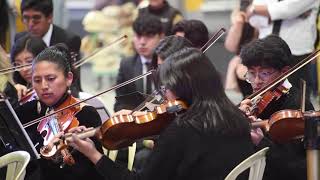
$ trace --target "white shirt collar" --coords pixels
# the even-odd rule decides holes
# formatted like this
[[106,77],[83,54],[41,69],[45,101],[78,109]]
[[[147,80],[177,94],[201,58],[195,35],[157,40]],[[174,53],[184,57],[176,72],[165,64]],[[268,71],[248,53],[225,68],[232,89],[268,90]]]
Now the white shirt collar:
[[50,26],[47,32],[42,38],[42,39],[48,47],[50,46],[50,42],[53,30],[53,26],[51,23]]
[[145,56],[140,56],[141,62],[142,64],[146,64],[147,62],[150,63],[151,63],[151,60],[144,57]]
[[289,90],[292,86],[292,85],[287,78],[283,83],[282,86]]

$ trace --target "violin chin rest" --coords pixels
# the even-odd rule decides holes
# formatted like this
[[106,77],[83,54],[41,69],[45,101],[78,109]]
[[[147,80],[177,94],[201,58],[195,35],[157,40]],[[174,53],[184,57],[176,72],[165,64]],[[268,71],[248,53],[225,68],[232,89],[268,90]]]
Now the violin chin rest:
[[55,155],[57,151],[57,147],[55,146],[54,146],[50,149],[52,150],[48,149],[48,146],[43,146],[40,150],[40,152],[41,156],[47,159],[48,159]]

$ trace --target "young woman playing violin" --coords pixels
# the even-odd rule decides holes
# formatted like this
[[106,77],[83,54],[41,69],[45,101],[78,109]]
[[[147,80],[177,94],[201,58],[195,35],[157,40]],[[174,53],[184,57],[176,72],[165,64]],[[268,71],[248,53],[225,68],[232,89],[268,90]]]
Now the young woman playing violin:
[[[189,108],[183,112],[179,113],[173,121],[162,132],[159,137],[151,154],[148,158],[146,165],[141,172],[131,172],[115,163],[99,152],[90,140],[81,140],[74,134],[69,143],[86,156],[93,162],[100,173],[107,179],[141,179],[152,180],[186,179],[224,179],[229,172],[239,163],[253,153],[253,145],[250,138],[249,129],[249,125],[245,117],[230,101],[225,94],[218,73],[207,57],[198,50],[193,48],[185,48],[178,51],[164,61],[159,68],[157,73],[158,81],[157,85],[161,86],[165,93],[167,100],[180,100],[188,104]],[[124,110],[115,114],[129,114],[133,112]]]
[[[243,64],[248,67],[248,71],[245,77],[252,87],[254,92],[258,91],[283,73],[289,69],[290,62],[292,57],[290,49],[284,40],[279,37],[274,35],[270,35],[263,39],[255,40],[247,45],[242,49],[240,54]],[[252,129],[252,138],[259,148],[266,146],[271,146],[267,160],[266,170],[264,174],[266,179],[306,179],[306,173],[305,152],[301,139],[292,141],[288,143],[281,144],[271,141],[268,136],[263,138],[263,132],[259,129]],[[240,103],[240,109],[248,115],[254,121],[258,119],[269,119],[271,115],[278,111],[287,109],[296,110],[301,108],[300,94],[299,90],[290,83],[289,80],[285,80],[280,84],[276,85],[279,90],[281,86],[282,92],[280,96],[275,98],[263,109],[259,109],[260,114],[256,114],[252,116],[255,110],[251,111],[253,106],[258,105],[256,108],[261,108],[258,103],[256,104],[248,99],[246,99]],[[306,110],[313,110],[313,107],[308,98],[306,101]]]
[[[12,65],[15,66],[19,66],[28,64],[32,63],[33,59],[42,51],[47,47],[46,45],[41,38],[34,37],[29,35],[26,35],[15,42],[11,50],[11,54],[10,56]],[[34,99],[36,95],[33,90],[29,95],[28,92],[29,94],[30,89],[32,89],[32,79],[31,66],[29,66],[24,68],[19,71],[15,71],[13,74],[13,77],[18,94],[19,100],[28,94],[28,95],[28,97],[25,97],[26,101]]]
[[[72,84],[73,78],[72,68],[69,62],[70,55],[68,53],[67,49],[64,45],[58,44],[58,45],[50,47],[41,52],[34,60],[32,66],[32,85],[38,96],[38,100],[34,100],[26,103],[17,109],[17,113],[23,124],[43,116],[47,113],[60,109],[77,101],[73,96],[69,94],[68,90]],[[37,124],[26,128],[29,135],[35,144],[39,144],[36,149],[43,147],[46,142],[50,144],[54,139],[49,137],[56,137],[71,128],[70,125],[81,125],[91,127],[97,127],[102,123],[95,108],[82,103],[78,106],[43,120]],[[73,165],[65,165],[62,169],[59,165],[64,164],[58,159],[56,164],[54,161],[43,158],[30,164],[32,170],[27,171],[27,176],[31,179],[50,179],[54,180],[61,179],[75,180],[84,179],[102,179],[96,171],[93,164],[83,155],[80,152],[69,149],[69,153],[75,162]],[[99,152],[102,152],[102,147],[100,143],[93,139],[95,146]],[[72,118],[72,123],[68,125],[69,120],[65,120],[65,117],[71,114]],[[35,167],[40,169],[35,170]]]

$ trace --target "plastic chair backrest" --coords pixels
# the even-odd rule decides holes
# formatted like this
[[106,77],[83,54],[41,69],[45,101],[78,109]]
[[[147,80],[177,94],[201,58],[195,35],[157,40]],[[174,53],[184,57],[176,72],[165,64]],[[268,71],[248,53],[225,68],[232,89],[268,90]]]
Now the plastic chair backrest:
[[0,157],[0,168],[7,166],[6,180],[23,180],[26,172],[26,167],[30,160],[30,155],[28,152],[24,151],[14,151]]
[[262,180],[265,167],[266,163],[266,154],[269,149],[269,147],[267,147],[257,152],[249,157],[243,161],[230,172],[225,179],[226,180],[235,180],[239,174],[240,174],[249,168],[250,168],[250,171],[248,180]]
[[[91,99],[85,102],[88,104],[94,107],[95,107],[95,108],[99,114],[101,119],[102,123],[110,117],[110,115],[108,111],[105,107],[104,102],[103,104],[102,100],[98,97]],[[79,99],[84,100],[82,99],[86,99],[93,96],[93,95],[90,94],[85,92],[80,92],[79,95]]]

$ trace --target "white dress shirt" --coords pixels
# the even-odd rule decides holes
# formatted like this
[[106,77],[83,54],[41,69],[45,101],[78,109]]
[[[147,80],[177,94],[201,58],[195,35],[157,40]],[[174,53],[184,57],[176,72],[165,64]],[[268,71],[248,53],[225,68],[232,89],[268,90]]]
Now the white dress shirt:
[[[267,5],[268,11],[270,15],[272,21],[278,20],[282,20],[280,29],[279,36],[285,40],[289,46],[292,52],[292,54],[298,56],[310,53],[314,51],[314,43],[316,39],[316,21],[320,0],[284,0],[280,1],[276,0],[253,0],[253,5]],[[263,38],[271,34],[273,27],[273,23],[265,20],[267,18],[263,16],[257,15],[253,15],[249,21],[251,25],[258,29],[259,33],[259,38]],[[312,10],[310,15],[305,18],[298,17],[309,10]],[[262,21],[261,18],[266,18]]]
[[42,38],[42,39],[47,46],[49,47],[50,46],[50,42],[53,30],[53,26],[51,23],[50,26],[47,32]]

